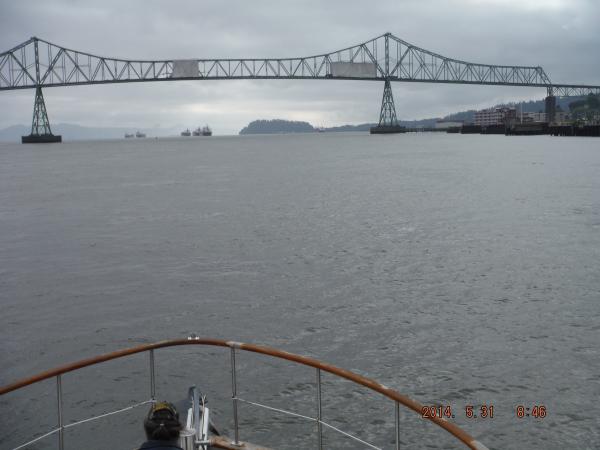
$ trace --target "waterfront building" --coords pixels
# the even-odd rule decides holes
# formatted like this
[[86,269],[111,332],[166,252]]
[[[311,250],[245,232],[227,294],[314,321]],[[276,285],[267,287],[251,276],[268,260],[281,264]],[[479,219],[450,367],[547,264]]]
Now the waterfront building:
[[480,126],[484,127],[492,125],[503,125],[508,122],[512,121],[516,116],[516,110],[514,107],[510,108],[506,107],[498,107],[496,108],[491,108],[482,110],[475,112],[474,120],[474,124]]

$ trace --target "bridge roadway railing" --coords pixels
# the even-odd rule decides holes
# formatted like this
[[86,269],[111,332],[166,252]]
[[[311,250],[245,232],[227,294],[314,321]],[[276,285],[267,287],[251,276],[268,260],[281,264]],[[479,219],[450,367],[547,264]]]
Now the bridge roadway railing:
[[[127,411],[156,401],[155,349],[194,345],[229,348],[231,364],[231,397],[233,404],[234,438],[232,446],[211,445],[221,448],[243,448],[239,435],[238,403],[244,403],[276,412],[316,422],[317,448],[323,449],[323,427],[327,427],[370,448],[381,449],[323,420],[322,414],[321,373],[325,372],[365,387],[393,402],[394,410],[394,438],[396,450],[400,448],[400,406],[414,411],[424,419],[435,424],[450,433],[456,440],[472,450],[487,450],[487,447],[442,415],[423,414],[424,406],[415,400],[369,378],[315,359],[264,346],[209,338],[200,338],[193,335],[185,339],[175,339],[124,349],[71,363],[25,378],[4,386],[0,386],[0,398],[9,393],[41,381],[54,378],[56,382],[57,408],[57,427],[26,442],[12,449],[17,450],[28,447],[54,434],[58,434],[58,450],[64,450],[64,433],[66,429]],[[144,352],[149,354],[150,399],[92,417],[65,423],[63,400],[63,375],[83,368]],[[265,355],[316,369],[316,390],[317,396],[316,417],[274,407],[239,397],[236,364],[236,350]]]
[[329,79],[420,82],[543,87],[553,91],[557,95],[583,95],[590,92],[600,93],[600,86],[554,84],[540,66],[517,66],[478,64],[445,57],[418,47],[387,33],[373,39],[345,49],[313,56],[293,58],[194,59],[180,60],[133,60],[103,57],[62,47],[41,39],[34,37],[10,50],[0,54],[0,90],[8,90],[44,87],[130,82],[190,80],[258,79]]

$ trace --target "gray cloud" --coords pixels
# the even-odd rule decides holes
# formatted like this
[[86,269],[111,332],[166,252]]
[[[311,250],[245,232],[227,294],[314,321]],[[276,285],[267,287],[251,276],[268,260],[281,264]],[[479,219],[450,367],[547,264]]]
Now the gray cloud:
[[[423,0],[364,2],[335,0],[321,1],[118,1],[88,2],[69,0],[16,2],[7,0],[0,3],[0,50],[8,49],[34,35],[67,47],[106,56],[133,58],[287,57],[302,56],[334,50],[361,42],[388,31],[412,43],[451,57],[483,63],[542,65],[555,82],[575,82],[599,84],[600,62],[596,56],[600,41],[597,20],[600,15],[600,3],[593,0]],[[156,125],[191,127],[209,122],[218,133],[235,133],[250,120],[258,118],[291,118],[326,125],[373,121],[377,119],[382,87],[378,82],[270,81],[225,81],[130,84],[46,89],[45,94],[51,120],[89,125],[148,127]],[[395,83],[394,91],[399,117],[406,119],[438,116],[459,110],[490,105],[498,102],[543,97],[543,90],[537,89]],[[5,106],[0,113],[0,126],[30,122],[34,91],[0,92],[0,100]]]

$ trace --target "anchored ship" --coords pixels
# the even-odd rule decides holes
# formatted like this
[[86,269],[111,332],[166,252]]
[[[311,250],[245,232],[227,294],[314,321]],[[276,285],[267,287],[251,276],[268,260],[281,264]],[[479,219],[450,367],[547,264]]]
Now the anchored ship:
[[193,136],[212,136],[212,131],[208,125],[205,125],[205,126],[201,128],[201,127],[196,128],[193,132]]

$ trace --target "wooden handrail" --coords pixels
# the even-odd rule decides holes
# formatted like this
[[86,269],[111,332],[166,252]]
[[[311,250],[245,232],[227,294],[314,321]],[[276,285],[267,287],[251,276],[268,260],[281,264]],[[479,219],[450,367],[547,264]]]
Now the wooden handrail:
[[[27,378],[21,379],[0,388],[0,396],[10,392],[44,380],[89,366],[131,355],[161,348],[189,345],[198,345],[227,347],[266,355],[290,361],[319,369],[361,385],[373,390],[421,415],[423,406],[418,402],[376,381],[347,370],[325,363],[313,358],[295,354],[265,346],[207,338],[194,338],[167,340],[138,346],[112,352],[60,366]],[[427,419],[444,429],[473,450],[488,450],[485,446],[459,427],[443,418],[433,417],[428,416]]]

